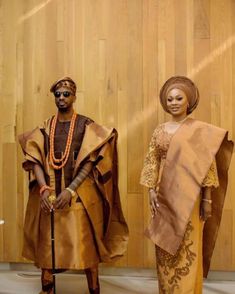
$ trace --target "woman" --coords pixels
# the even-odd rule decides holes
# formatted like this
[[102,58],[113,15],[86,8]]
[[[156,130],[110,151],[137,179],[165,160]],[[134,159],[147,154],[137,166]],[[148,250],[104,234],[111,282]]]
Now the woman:
[[191,80],[182,76],[175,76],[167,80],[160,92],[160,101],[163,109],[171,115],[171,120],[158,126],[154,131],[141,175],[141,184],[149,187],[149,196],[152,219],[145,233],[156,244],[156,259],[160,293],[202,293],[203,274],[207,275],[221,217],[227,183],[227,174],[233,147],[233,142],[227,140],[227,131],[206,123],[187,117],[197,107],[199,100],[199,93],[197,88]]

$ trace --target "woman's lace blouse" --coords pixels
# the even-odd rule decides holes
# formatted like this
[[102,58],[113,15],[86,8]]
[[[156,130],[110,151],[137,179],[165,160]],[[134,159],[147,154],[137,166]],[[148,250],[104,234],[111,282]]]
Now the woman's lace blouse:
[[[156,128],[153,134],[149,145],[149,149],[146,157],[144,162],[144,166],[141,175],[140,183],[145,186],[151,188],[155,189],[157,188],[161,178],[162,172],[166,157],[169,147],[171,139],[175,133],[170,133],[166,131],[166,124],[162,124]],[[214,160],[202,184],[202,187],[219,187],[218,173],[217,172],[216,161]]]

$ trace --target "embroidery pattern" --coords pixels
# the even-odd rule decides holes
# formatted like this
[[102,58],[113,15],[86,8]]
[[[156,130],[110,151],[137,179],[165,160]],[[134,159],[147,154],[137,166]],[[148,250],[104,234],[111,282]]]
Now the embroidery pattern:
[[[194,244],[190,236],[194,229],[192,222],[189,222],[186,228],[185,235],[181,245],[174,257],[162,249],[156,246],[157,271],[159,280],[159,289],[161,294],[168,294],[178,292],[180,289],[183,278],[188,275],[197,257],[196,253],[192,251],[192,247]],[[165,163],[167,152],[168,151],[173,134],[166,131],[163,124],[156,128],[151,139],[147,156],[144,163],[144,167],[142,171],[140,183],[150,188],[158,189],[157,188],[160,182],[163,168]],[[219,185],[216,164],[215,160],[214,160],[203,182],[202,186],[212,186],[216,187]]]
[[[160,124],[155,130],[153,134],[149,145],[149,149],[146,157],[144,162],[144,166],[141,174],[140,183],[150,188],[156,188],[157,184],[159,181],[159,171],[164,165],[168,149],[169,149],[170,142],[173,136],[173,133],[168,133],[165,129],[164,124]],[[210,186],[218,187],[219,183],[216,164],[216,161],[214,160],[202,184],[203,187],[212,187]]]
[[202,187],[212,187],[212,186],[216,188],[219,186],[219,182],[217,169],[216,162],[217,161],[213,160],[212,165],[211,165],[206,177],[205,178],[202,184]]
[[195,260],[197,255],[190,249],[194,242],[190,238],[190,234],[194,229],[190,220],[187,226],[185,234],[183,241],[176,254],[172,255],[160,248],[160,247],[156,246],[156,254],[157,268],[159,283],[159,288],[163,294],[175,293],[174,292],[175,289],[179,289],[179,283],[183,277],[189,274],[190,268]]
[[149,145],[149,149],[146,157],[144,162],[144,166],[141,175],[140,183],[150,188],[155,188],[157,184],[159,175],[159,171],[160,169],[164,164],[167,152],[169,148],[170,142],[171,139],[173,135],[168,133],[164,130],[164,125],[162,124],[156,128],[153,134]]

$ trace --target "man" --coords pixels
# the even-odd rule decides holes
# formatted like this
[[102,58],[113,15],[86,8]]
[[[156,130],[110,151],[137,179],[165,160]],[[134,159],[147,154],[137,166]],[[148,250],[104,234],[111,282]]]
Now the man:
[[[25,219],[23,256],[34,261],[36,265],[42,269],[42,293],[54,293],[51,258],[51,244],[50,211],[54,209],[55,253],[55,267],[58,272],[67,269],[84,269],[86,274],[90,293],[100,293],[98,277],[98,263],[111,261],[122,256],[126,249],[128,237],[128,229],[121,208],[117,184],[117,154],[116,145],[117,133],[114,129],[101,126],[84,116],[75,113],[73,106],[76,98],[76,84],[70,77],[64,77],[53,84],[50,90],[55,95],[55,103],[58,110],[57,114],[45,121],[44,125],[20,136],[20,141],[25,157],[23,165],[24,169],[29,172],[29,197]],[[53,199],[53,195],[55,195],[53,204],[48,200]]]

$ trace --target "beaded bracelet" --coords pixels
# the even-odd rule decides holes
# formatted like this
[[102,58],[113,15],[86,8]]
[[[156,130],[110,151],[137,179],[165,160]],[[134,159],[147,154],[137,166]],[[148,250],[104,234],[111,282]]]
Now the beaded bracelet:
[[212,200],[210,199],[206,199],[204,198],[201,200],[209,203],[212,204]]
[[47,190],[52,191],[52,188],[49,186],[45,184],[46,185],[43,185],[40,189],[40,193],[39,191],[40,195],[41,197],[43,193],[46,189]]
[[71,189],[71,188],[68,187],[64,188],[70,192],[72,197],[75,197],[76,196],[76,192]]

